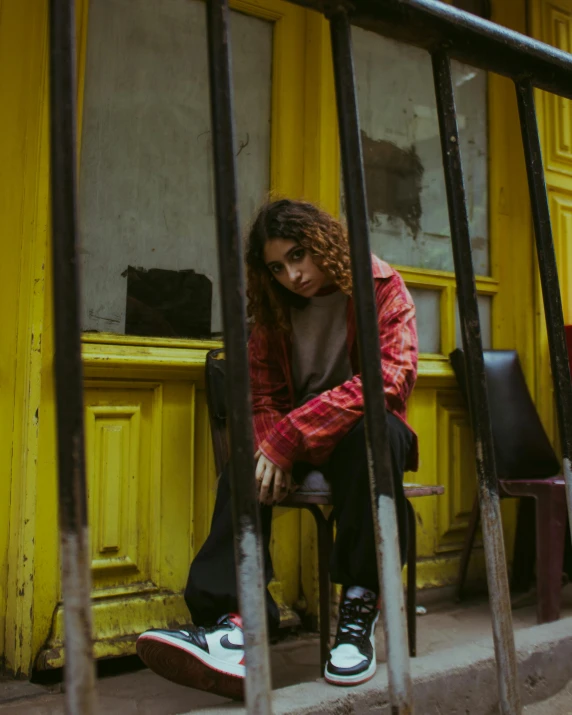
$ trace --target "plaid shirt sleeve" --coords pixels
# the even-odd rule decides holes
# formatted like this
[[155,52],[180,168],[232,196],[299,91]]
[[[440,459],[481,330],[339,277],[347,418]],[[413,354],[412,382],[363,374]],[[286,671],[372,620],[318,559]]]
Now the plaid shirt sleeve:
[[[305,461],[318,465],[326,461],[339,440],[348,432],[363,415],[363,397],[361,376],[357,374],[352,379],[333,389],[325,392],[285,415],[269,430],[260,445],[260,450],[272,461],[285,470],[290,470],[295,461]],[[412,390],[416,379],[418,346],[414,304],[400,275],[394,272],[391,277],[375,281],[378,322],[382,359],[385,396],[387,409],[405,421],[406,411],[406,401]],[[409,468],[416,469],[412,463]]]
[[288,383],[279,359],[278,351],[281,347],[283,341],[274,339],[272,335],[265,329],[255,325],[250,336],[248,345],[249,353],[249,367],[253,406],[253,424],[256,450],[266,438],[268,434],[279,421],[291,411],[292,405]]

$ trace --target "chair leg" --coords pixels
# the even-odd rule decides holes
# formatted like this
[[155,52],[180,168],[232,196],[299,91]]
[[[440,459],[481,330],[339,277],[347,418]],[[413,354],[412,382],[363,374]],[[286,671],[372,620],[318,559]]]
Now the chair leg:
[[567,520],[567,509],[565,489],[564,485],[557,485],[538,493],[536,500],[536,542],[537,556],[536,561],[537,583],[537,619],[539,624],[558,620],[560,616],[560,607],[563,565]]
[[312,513],[316,522],[318,542],[319,601],[320,637],[320,667],[323,674],[329,656],[330,634],[330,589],[329,566],[332,544],[333,523],[327,519],[317,505],[309,505],[308,508]]
[[523,593],[527,591],[534,580],[536,558],[530,558],[535,553],[536,543],[536,500],[531,497],[521,497],[519,501],[513,553],[513,557],[511,581],[511,591],[515,593]]
[[470,557],[476,534],[480,518],[480,508],[477,494],[474,501],[471,516],[469,522],[459,566],[457,585],[457,600],[461,601],[463,597],[464,586],[466,578]]
[[407,560],[407,618],[408,630],[409,652],[411,657],[416,657],[416,561],[417,557],[416,540],[416,517],[414,509],[410,501],[406,500],[407,509],[408,531]]

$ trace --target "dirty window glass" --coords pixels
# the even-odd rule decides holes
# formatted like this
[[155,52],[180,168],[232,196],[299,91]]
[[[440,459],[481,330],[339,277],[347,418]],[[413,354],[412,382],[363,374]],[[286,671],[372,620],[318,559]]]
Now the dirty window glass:
[[439,291],[416,288],[408,288],[413,299],[416,309],[416,320],[419,344],[419,351],[422,353],[428,353],[437,354],[441,353],[441,325],[440,316],[441,294]]
[[[127,334],[194,337],[220,333],[221,327],[216,250],[205,6],[200,0],[99,0],[90,4],[86,66],[80,174],[80,222],[82,233],[83,329]],[[240,219],[245,225],[269,191],[272,45],[273,24],[233,11],[231,23],[235,96],[236,137]]]
[[[427,52],[384,38],[360,28],[352,28],[372,245],[374,252],[389,262],[400,265],[454,271],[431,62]],[[490,275],[488,228],[487,165],[487,98],[486,73],[454,62],[453,73],[474,265],[477,274]]]

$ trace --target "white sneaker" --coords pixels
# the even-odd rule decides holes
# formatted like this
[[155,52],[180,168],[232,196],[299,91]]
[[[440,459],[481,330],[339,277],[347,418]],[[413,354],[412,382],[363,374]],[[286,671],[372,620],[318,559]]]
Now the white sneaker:
[[137,639],[137,653],[146,665],[157,674],[179,684],[210,692],[233,699],[243,699],[245,671],[244,658],[244,642],[241,618],[235,614],[228,614],[219,619],[215,627],[207,628],[191,626],[187,629],[175,630],[166,630],[156,629],[145,632]]
[[376,593],[355,585],[345,592],[340,608],[338,626],[335,642],[326,665],[324,677],[327,682],[337,685],[358,685],[371,679],[376,672],[375,627],[379,615],[378,598]]

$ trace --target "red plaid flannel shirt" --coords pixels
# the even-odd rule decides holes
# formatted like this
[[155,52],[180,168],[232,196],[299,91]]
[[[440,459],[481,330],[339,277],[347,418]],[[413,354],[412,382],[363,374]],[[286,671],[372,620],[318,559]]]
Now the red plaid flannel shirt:
[[[347,340],[353,375],[352,379],[312,399],[299,407],[294,408],[294,390],[291,372],[291,347],[289,335],[254,325],[249,342],[249,358],[253,405],[254,430],[256,447],[270,460],[285,470],[290,470],[294,462],[303,461],[318,465],[325,462],[339,441],[363,415],[362,381],[359,373],[353,303],[351,298],[348,302],[347,325]],[[372,255],[386,406],[389,411],[406,423],[406,402],[416,381],[418,346],[414,304],[401,276],[386,263]],[[415,437],[406,469],[416,471],[418,462],[418,445]]]

